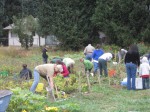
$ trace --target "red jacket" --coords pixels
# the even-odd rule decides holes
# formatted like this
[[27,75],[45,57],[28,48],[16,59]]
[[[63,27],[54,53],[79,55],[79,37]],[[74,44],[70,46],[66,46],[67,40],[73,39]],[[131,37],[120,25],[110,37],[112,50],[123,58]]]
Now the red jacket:
[[69,76],[69,72],[65,64],[62,64],[63,72],[60,73],[63,74],[64,78],[65,77]]

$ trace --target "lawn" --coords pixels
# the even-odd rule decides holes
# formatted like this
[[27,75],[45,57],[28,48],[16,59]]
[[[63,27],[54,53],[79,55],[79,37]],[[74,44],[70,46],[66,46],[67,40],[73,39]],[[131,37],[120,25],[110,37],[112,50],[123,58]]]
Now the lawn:
[[[51,49],[50,48],[48,53],[49,57],[49,60],[56,56],[63,57],[69,57],[75,60],[74,74],[71,74],[70,81],[74,83],[72,86],[68,85],[68,86],[64,85],[68,81],[60,77],[56,78],[55,82],[59,89],[58,91],[60,95],[55,102],[50,102],[47,98],[47,93],[45,89],[47,85],[46,81],[40,78],[40,82],[44,83],[44,90],[40,93],[32,94],[29,90],[32,81],[23,81],[18,78],[18,74],[22,68],[21,66],[25,62],[32,71],[37,64],[42,64],[41,49],[37,48],[33,48],[27,51],[21,48],[0,48],[0,61],[1,65],[0,67],[0,71],[6,71],[9,73],[8,76],[1,76],[0,81],[0,90],[8,89],[13,91],[12,97],[8,107],[7,112],[56,112],[58,108],[58,112],[150,112],[149,102],[150,104],[150,90],[143,90],[129,91],[124,87],[120,87],[120,81],[126,76],[124,63],[116,66],[113,66],[111,61],[108,65],[108,69],[115,69],[117,73],[115,77],[106,77],[108,78],[102,77],[99,84],[97,76],[94,77],[90,76],[91,91],[89,93],[88,89],[86,77],[84,74],[84,68],[83,64],[78,60],[83,57],[84,57],[83,52],[62,51]],[[62,90],[66,92],[66,97],[62,96],[61,91]],[[46,109],[49,107],[56,107],[57,109],[50,110]]]

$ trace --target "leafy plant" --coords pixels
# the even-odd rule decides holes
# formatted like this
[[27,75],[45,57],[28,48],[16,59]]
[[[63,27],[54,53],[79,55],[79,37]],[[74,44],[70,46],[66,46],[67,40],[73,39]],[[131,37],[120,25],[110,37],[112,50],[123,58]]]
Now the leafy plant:
[[41,109],[42,111],[43,106],[44,108],[46,98],[43,96],[36,94],[31,93],[29,90],[22,90],[21,88],[17,87],[13,89],[10,90],[13,92],[13,93],[9,106],[7,110],[9,112],[11,111],[12,112],[20,111],[25,110],[28,112],[34,112],[32,111],[40,112]]
[[65,91],[67,93],[71,93],[77,90],[78,85],[77,80],[77,78],[75,74],[70,74],[69,78],[63,78],[62,76],[58,75],[54,78],[55,85],[56,85],[59,91]]
[[143,55],[148,53],[149,47],[147,46],[143,43],[139,43],[136,45],[138,45],[140,56],[144,56]]

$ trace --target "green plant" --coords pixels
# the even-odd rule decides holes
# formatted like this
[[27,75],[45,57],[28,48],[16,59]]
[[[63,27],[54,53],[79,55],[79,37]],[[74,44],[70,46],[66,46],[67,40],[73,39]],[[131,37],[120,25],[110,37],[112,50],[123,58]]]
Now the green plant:
[[22,90],[21,88],[17,87],[13,89],[10,90],[13,92],[13,93],[9,106],[7,110],[9,112],[17,112],[15,111],[19,112],[23,110],[26,110],[28,112],[34,112],[32,111],[40,112],[44,106],[46,102],[45,103],[46,98],[43,96],[36,94],[31,93],[29,90]]
[[57,87],[59,91],[65,91],[67,93],[71,93],[76,91],[77,89],[78,83],[77,82],[77,78],[75,74],[70,74],[69,78],[64,78],[60,75],[57,75],[54,79],[55,84]]
[[147,46],[142,42],[140,43],[137,44],[137,45],[139,49],[140,56],[142,56],[147,53],[148,53],[149,47]]

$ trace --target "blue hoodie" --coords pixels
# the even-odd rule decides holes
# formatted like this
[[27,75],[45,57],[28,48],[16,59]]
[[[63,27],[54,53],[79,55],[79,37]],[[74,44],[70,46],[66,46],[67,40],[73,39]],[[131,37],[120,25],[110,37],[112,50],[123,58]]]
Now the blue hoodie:
[[104,55],[104,51],[101,49],[98,49],[94,50],[94,51],[92,55],[93,60],[99,61],[98,60],[98,59],[103,53]]

